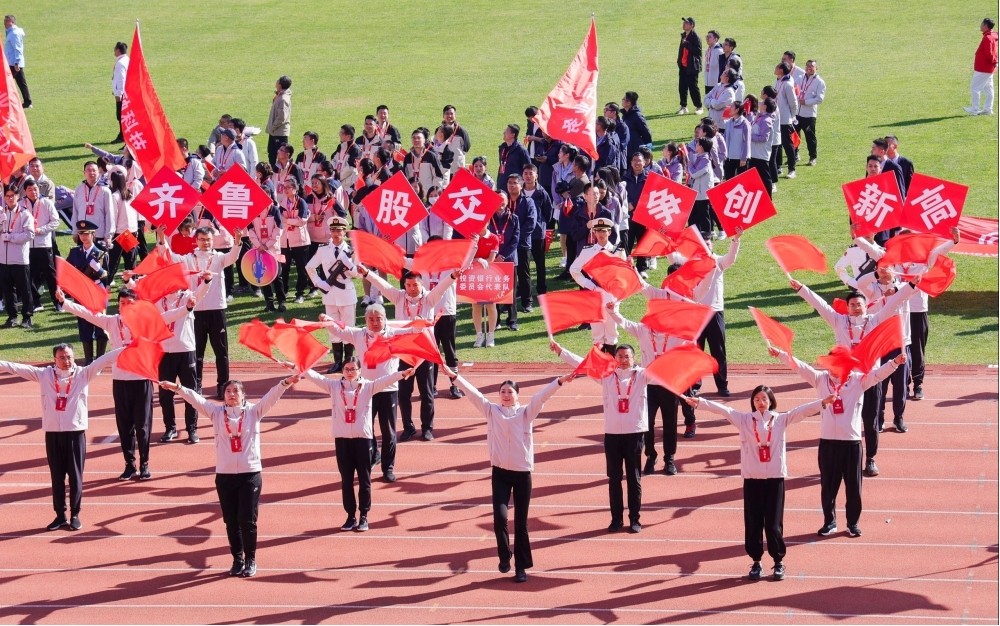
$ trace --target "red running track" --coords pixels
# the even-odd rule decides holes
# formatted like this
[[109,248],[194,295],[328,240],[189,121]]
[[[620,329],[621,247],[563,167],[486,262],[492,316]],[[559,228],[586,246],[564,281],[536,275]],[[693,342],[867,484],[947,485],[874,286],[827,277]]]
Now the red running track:
[[[843,494],[838,502],[842,532],[826,539],[815,536],[821,521],[816,455],[818,416],[791,429],[785,520],[788,576],[783,582],[746,580],[750,562],[743,549],[742,502],[736,431],[716,416],[700,411],[698,437],[679,441],[678,476],[644,476],[643,531],[638,535],[610,534],[597,384],[583,379],[559,391],[536,423],[536,465],[530,523],[535,564],[525,585],[497,572],[484,427],[466,400],[438,399],[435,441],[400,443],[394,485],[375,481],[369,533],[339,533],[344,517],[330,436],[328,400],[306,382],[286,394],[267,421],[263,438],[264,472],[257,578],[246,580],[225,576],[231,561],[214,489],[212,429],[202,426],[202,444],[153,444],[151,482],[119,483],[122,463],[111,405],[109,376],[102,376],[93,388],[82,532],[40,530],[53,517],[36,388],[16,378],[0,376],[4,405],[0,414],[0,623],[664,623],[794,623],[985,624],[998,622],[998,429],[997,378],[994,369],[933,369],[925,386],[927,400],[907,404],[908,434],[885,430],[878,455],[882,476],[864,481],[863,538],[849,539],[843,531]],[[744,407],[751,387],[766,380],[785,409],[814,398],[810,389],[786,371],[745,366],[731,370],[732,403]],[[563,369],[548,364],[469,368],[469,378],[491,395],[512,370],[525,398]],[[237,368],[255,399],[282,374],[255,364]],[[158,409],[154,416],[154,439],[162,433]]]

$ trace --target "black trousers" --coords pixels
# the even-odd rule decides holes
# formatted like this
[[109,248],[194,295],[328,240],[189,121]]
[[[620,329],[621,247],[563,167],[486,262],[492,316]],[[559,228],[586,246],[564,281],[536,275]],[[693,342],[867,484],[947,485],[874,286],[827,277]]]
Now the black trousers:
[[923,385],[925,372],[925,354],[929,333],[929,320],[927,312],[910,312],[911,333],[910,360],[910,377],[915,388]]
[[9,66],[12,75],[19,89],[22,99],[24,108],[31,106],[32,102],[28,85],[26,79],[23,67],[15,71],[14,66]]
[[92,342],[96,340],[101,341],[107,341],[108,337],[104,330],[81,318],[77,318],[78,333],[81,341],[85,343]]
[[[457,371],[458,365],[456,342],[456,334],[457,320],[456,315],[441,315],[435,323],[434,330],[435,339],[446,365],[453,370]],[[440,367],[433,363],[432,389],[436,389]]]
[[578,250],[578,245],[576,241],[572,236],[567,234],[566,247],[566,265],[563,271],[568,277],[569,273],[569,270],[576,258]]
[[846,495],[846,517],[848,525],[858,524],[862,510],[861,488],[862,486],[861,441],[854,441],[819,439],[818,460],[821,484],[821,502],[825,524],[836,523],[835,505],[841,482],[844,483]]
[[532,261],[534,265],[536,274],[536,295],[547,293],[546,272],[546,266],[545,262],[546,258],[544,238],[532,241],[531,250]]
[[[789,173],[795,171],[796,161],[796,150],[791,140],[792,134],[795,132],[793,124],[780,124],[781,142],[781,148],[787,161],[788,169]],[[779,168],[783,165],[782,155],[779,150],[776,163]]]
[[259,501],[262,488],[262,472],[250,472],[237,474],[216,474],[216,486],[231,552],[234,557],[244,557],[248,559],[255,559],[257,539],[257,528]]
[[808,117],[796,116],[799,129],[803,132],[805,139],[810,160],[817,159],[817,154],[816,125],[817,117]]
[[491,476],[494,530],[497,543],[498,556],[501,563],[509,563],[512,553],[509,544],[508,517],[508,506],[513,493],[515,513],[514,518],[515,536],[513,555],[516,569],[527,569],[533,566],[528,529],[528,516],[532,487],[531,471],[512,471],[493,466]]
[[786,554],[786,548],[783,536],[783,516],[785,493],[784,478],[771,478],[767,479],[743,479],[744,502],[745,550],[753,561],[760,561],[764,551],[762,536],[766,537],[768,555],[772,557],[775,563],[781,562]]
[[780,163],[781,144],[777,145],[772,145],[769,161],[769,165],[772,184],[776,184],[778,180],[778,171]]
[[728,383],[726,349],[726,329],[723,311],[716,311],[699,337],[698,342],[699,347],[703,350],[707,341],[711,356],[718,362],[719,369],[713,376],[718,391],[728,390]]
[[648,429],[643,435],[645,456],[656,459],[657,455],[655,447],[655,424],[657,411],[661,414],[661,419],[663,427],[663,443],[664,455],[668,458],[672,458],[676,455],[678,418],[677,411],[679,404],[684,415],[686,425],[691,425],[695,423],[695,415],[694,410],[666,388],[659,385],[649,384],[647,388],[647,403]]
[[747,170],[749,166],[741,166],[739,159],[727,159],[723,162],[724,180],[728,180]]
[[[194,352],[168,352],[163,354],[159,367],[159,374],[160,380],[171,381],[179,380],[180,384],[190,389],[197,389],[197,376]],[[165,427],[168,431],[176,428],[176,424],[174,400],[175,393],[160,387],[158,396],[160,407]],[[185,402],[184,406],[185,428],[189,433],[197,430],[197,415],[194,407]]]
[[757,159],[751,158],[748,163],[749,167],[752,167],[757,170],[761,178],[769,198],[773,196],[771,188],[772,183],[774,182],[771,177],[771,170],[769,162],[762,159]]
[[[434,364],[428,361],[423,361],[416,369],[416,373],[412,378],[399,380],[399,408],[404,428],[408,430],[414,428],[412,417],[412,395],[415,385],[420,398],[420,419],[422,432],[433,431],[434,419],[434,400],[435,388],[433,379],[434,369]],[[400,370],[409,369],[409,364],[401,363]]]
[[630,433],[626,434],[605,434],[604,439],[607,473],[609,480],[609,493],[610,507],[613,521],[622,522],[624,509],[622,486],[623,464],[625,471],[624,475],[627,483],[629,519],[633,523],[639,521],[641,502],[641,473],[640,460],[643,443],[643,433]]
[[135,268],[137,255],[137,247],[126,253],[118,242],[114,241],[111,249],[109,252],[109,276],[114,277],[118,270],[119,265],[124,259],[124,270],[131,270]]
[[862,416],[866,457],[869,458],[874,458],[878,452],[879,436],[879,430],[877,426],[879,409],[881,407],[882,395],[881,383],[866,389],[863,396]]
[[[371,508],[371,441],[363,438],[347,438],[337,437],[335,441],[336,460],[342,483],[342,500],[344,508],[350,517],[354,517],[360,505],[360,516],[366,516]],[[355,497],[354,486],[355,476],[357,476],[358,488],[357,498]]]
[[[148,245],[145,238],[146,222],[140,219],[138,222],[138,228],[136,235],[139,244],[136,250],[138,258],[140,261],[146,258],[148,254]],[[58,256],[58,251],[55,252]]]
[[228,382],[230,374],[229,369],[228,339],[227,328],[227,313],[225,308],[215,310],[194,311],[194,329],[196,345],[196,365],[197,391],[203,392],[203,373],[204,359],[208,343],[211,343],[216,362],[217,374],[217,392],[221,392],[223,383]]
[[[881,398],[878,413],[878,423],[881,427],[884,423],[885,406],[888,399],[890,382],[892,386],[892,411],[894,420],[903,418],[907,399],[907,388],[909,380],[911,356],[910,346],[904,346],[907,362],[903,366],[899,367],[887,378],[880,383],[881,389]],[[897,357],[903,351],[896,349],[884,355],[881,360],[884,364]]]
[[50,298],[55,306],[54,293],[57,287],[53,252],[52,248],[30,248],[29,253],[29,269],[30,287],[33,299],[33,309],[42,305],[40,288],[43,284],[46,288]]
[[538,265],[537,261],[534,257],[532,248],[528,247],[522,247],[518,249],[518,262],[516,270],[517,278],[517,286],[515,303],[520,302],[521,306],[525,307],[530,306],[532,301],[531,292],[532,281],[531,280],[531,265],[534,260],[537,273],[544,275],[544,259],[542,265]]
[[122,102],[120,98],[116,97],[116,118],[118,122],[120,130]]
[[288,143],[288,136],[273,136],[269,135],[268,138],[267,150],[268,158],[268,163],[272,165],[272,168],[276,163],[278,149],[284,144]]
[[712,216],[710,202],[707,200],[696,200],[688,219],[688,225],[693,225],[700,231],[703,237],[707,239],[711,235],[713,228]]
[[[33,296],[30,290],[29,265],[0,264],[0,284],[3,294],[4,308],[8,317],[15,317],[17,313],[16,303],[20,300],[22,317],[31,317],[33,313]],[[17,295],[15,300],[15,292]]]
[[150,380],[112,380],[112,386],[116,421],[122,450],[126,465],[134,468],[136,464],[136,448],[138,447],[140,465],[148,465],[153,411],[153,388]]
[[302,297],[309,291],[309,279],[305,268],[309,260],[309,246],[298,246],[291,248],[282,248],[281,251],[286,260],[282,265],[282,280],[286,290],[290,292],[291,288],[290,276],[292,264],[296,266],[296,297]]
[[[629,225],[629,239],[632,243],[633,246],[637,244],[645,233],[647,229],[646,226],[634,220],[630,220]],[[648,261],[647,257],[635,257],[636,270],[640,272],[648,270]]]
[[272,283],[261,288],[262,293],[267,303],[273,304],[276,299],[279,304],[284,304],[286,299],[286,290],[287,286],[284,281],[282,276],[283,272],[279,272]]
[[688,99],[688,94],[690,94],[691,100],[695,108],[702,108],[702,100],[698,85],[699,72],[689,72],[684,68],[679,68],[678,85],[681,106],[686,108]]
[[70,507],[71,514],[78,515],[81,509],[84,464],[86,455],[86,431],[66,431],[62,432],[45,432],[46,456],[50,471],[53,501],[53,507],[57,515],[66,515],[66,478],[69,483]]
[[[382,441],[381,466],[383,473],[394,468],[397,438],[396,432],[397,420],[397,413],[396,409],[398,395],[398,391],[383,391],[372,396],[372,414],[378,418]],[[378,439],[371,439],[372,460],[378,453]]]

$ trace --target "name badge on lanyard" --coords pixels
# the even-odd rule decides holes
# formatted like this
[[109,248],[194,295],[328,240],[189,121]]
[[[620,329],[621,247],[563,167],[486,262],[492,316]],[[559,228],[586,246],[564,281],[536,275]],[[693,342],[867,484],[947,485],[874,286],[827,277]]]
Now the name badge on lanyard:
[[769,462],[771,459],[771,455],[770,446],[771,445],[768,444],[759,446],[759,457],[761,462]]
[[841,397],[836,397],[832,405],[832,413],[839,415],[844,413],[844,405],[843,401]]
[[231,452],[238,453],[242,451],[242,440],[240,436],[230,436]]
[[55,405],[55,410],[60,411],[65,411],[67,406],[67,396],[60,396],[56,398]]

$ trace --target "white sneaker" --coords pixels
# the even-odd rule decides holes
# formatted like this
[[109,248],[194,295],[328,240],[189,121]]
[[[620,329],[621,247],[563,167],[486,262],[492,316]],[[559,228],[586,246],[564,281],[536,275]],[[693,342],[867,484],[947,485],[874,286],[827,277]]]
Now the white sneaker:
[[776,193],[777,191],[777,186],[776,184],[772,184],[771,186],[771,190],[772,194]]
[[477,333],[476,339],[473,345],[474,348],[482,348],[484,344],[485,340],[485,336],[481,333]]
[[652,257],[647,260],[647,265],[648,269],[655,270],[657,269],[657,257]]
[[564,268],[566,267],[567,259],[566,257],[562,257],[559,262],[559,266],[560,268]]
[[816,164],[816,159],[811,159],[807,162],[807,166],[815,166]]
[[486,335],[486,344],[485,342],[486,347],[492,348],[495,347],[494,333],[489,331]]
[[703,112],[703,108],[699,108],[694,111],[694,113],[697,115],[702,115],[704,111]]
[[234,297],[231,295],[227,295],[226,301],[228,302],[226,303],[231,303],[234,301]]
[[964,110],[971,115],[976,115],[980,114],[980,111],[976,108],[972,106],[967,106],[963,108],[965,109]]
[[685,107],[681,107],[676,113],[676,115],[684,115],[688,114],[688,109]]
[[983,110],[978,113],[978,115],[983,115],[990,116],[995,114],[992,110]]
[[794,171],[789,171],[787,175],[786,174],[786,179],[795,179],[796,177],[796,172]]

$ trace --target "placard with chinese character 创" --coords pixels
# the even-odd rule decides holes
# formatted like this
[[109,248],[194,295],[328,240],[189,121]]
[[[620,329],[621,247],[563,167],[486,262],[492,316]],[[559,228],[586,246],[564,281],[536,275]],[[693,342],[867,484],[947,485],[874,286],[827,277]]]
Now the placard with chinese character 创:
[[499,195],[480,181],[466,169],[459,169],[430,211],[452,226],[466,238],[480,234],[503,200]]
[[958,226],[969,188],[963,185],[914,172],[909,185],[903,209],[900,225],[918,232],[934,233],[951,238],[951,229]]
[[724,231],[729,236],[734,236],[738,228],[746,230],[763,221],[776,215],[776,209],[769,196],[758,171],[754,168],[750,168],[741,174],[707,191],[707,196]]
[[383,238],[388,241],[393,242],[416,225],[428,215],[427,210],[402,172],[398,172],[366,196],[362,202]]
[[141,192],[132,201],[132,207],[153,227],[165,225],[167,235],[173,234],[181,222],[188,216],[199,201],[199,194],[174,171],[164,166],[148,182]]
[[903,202],[895,176],[892,172],[884,172],[876,176],[865,178],[841,185],[847,205],[851,223],[855,225],[857,236],[865,236],[897,227],[900,222]]
[[236,230],[245,228],[253,219],[272,206],[272,199],[242,167],[231,167],[204,193],[201,200],[203,205],[217,220],[224,229],[231,233]]
[[469,303],[484,303],[513,304],[514,273],[515,269],[514,264],[510,262],[495,262],[484,268],[478,264],[473,264],[471,268],[463,272],[456,282],[456,294],[459,301]]
[[631,219],[653,230],[671,238],[677,237],[685,228],[697,195],[697,191],[650,171]]

